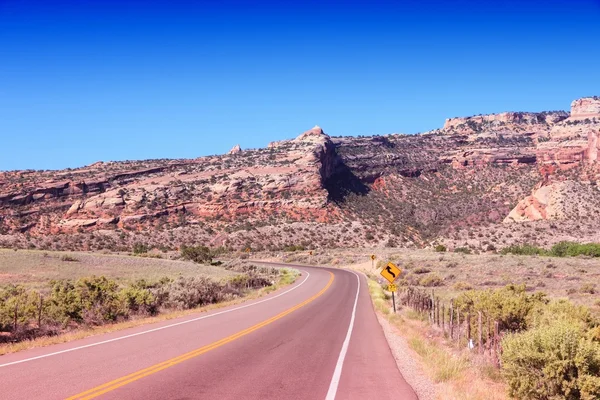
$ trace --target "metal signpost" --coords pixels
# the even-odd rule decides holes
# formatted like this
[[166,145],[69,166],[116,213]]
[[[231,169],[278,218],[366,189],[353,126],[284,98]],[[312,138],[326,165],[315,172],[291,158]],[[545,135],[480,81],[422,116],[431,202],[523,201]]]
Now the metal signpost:
[[400,276],[401,270],[394,264],[390,262],[382,269],[380,274],[391,283],[388,287],[388,290],[392,292],[392,296],[394,313],[396,313],[395,296],[395,292],[397,289],[396,285],[393,282]]

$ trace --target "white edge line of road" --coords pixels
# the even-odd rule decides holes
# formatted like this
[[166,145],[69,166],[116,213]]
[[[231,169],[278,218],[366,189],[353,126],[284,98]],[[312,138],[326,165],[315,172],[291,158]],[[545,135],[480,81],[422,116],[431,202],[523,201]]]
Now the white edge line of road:
[[310,276],[309,271],[303,271],[306,273],[306,277],[302,282],[288,290],[272,297],[253,303],[222,311],[212,314],[199,317],[168,325],[148,330],[111,339],[59,351],[8,363],[0,364],[0,368],[22,363],[53,356],[65,353],[105,344],[117,341],[154,332],[173,327],[190,323],[246,308],[254,306],[277,298],[291,292],[304,284]]
[[352,271],[348,271],[356,276],[358,281],[357,290],[350,322],[347,333],[340,352],[337,362],[329,387],[325,400],[335,400],[341,376],[343,366],[345,358],[349,345],[352,333],[355,320],[357,304],[360,290],[360,276]]

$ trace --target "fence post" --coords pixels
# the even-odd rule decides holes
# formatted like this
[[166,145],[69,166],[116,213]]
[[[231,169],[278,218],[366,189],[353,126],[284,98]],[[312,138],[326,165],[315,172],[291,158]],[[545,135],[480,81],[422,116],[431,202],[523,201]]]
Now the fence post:
[[467,342],[469,345],[471,338],[471,316],[469,312],[467,312],[466,319],[467,329],[466,336]]
[[41,293],[40,295],[40,299],[38,313],[38,328],[41,329],[42,327],[42,319],[43,301],[43,297]]
[[431,323],[432,325],[435,324],[435,302],[434,291],[432,288],[430,303],[431,307],[430,311],[431,317]]
[[460,349],[461,330],[460,312],[460,308],[458,308],[457,311],[457,345]]
[[478,350],[479,354],[483,354],[483,344],[482,325],[482,312],[478,310]]
[[450,339],[452,340],[454,336],[454,317],[453,300],[451,300],[450,305]]
[[492,355],[492,335],[491,320],[489,316],[487,316],[487,345],[489,352],[491,358]]
[[445,306],[446,305],[442,304],[441,315],[442,313],[442,323],[441,321],[442,331],[445,336]]

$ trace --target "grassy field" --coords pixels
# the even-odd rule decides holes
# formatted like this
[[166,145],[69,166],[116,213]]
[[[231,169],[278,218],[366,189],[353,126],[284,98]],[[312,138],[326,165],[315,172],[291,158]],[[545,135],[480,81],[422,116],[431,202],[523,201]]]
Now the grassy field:
[[165,276],[172,277],[182,276],[187,277],[202,275],[219,279],[236,274],[219,267],[202,265],[187,261],[179,261],[141,257],[79,252],[56,252],[48,251],[0,249],[0,285],[9,283],[25,285],[32,288],[46,287],[49,280],[64,279],[76,279],[82,277],[94,275],[102,275],[126,283],[139,279],[154,280]]

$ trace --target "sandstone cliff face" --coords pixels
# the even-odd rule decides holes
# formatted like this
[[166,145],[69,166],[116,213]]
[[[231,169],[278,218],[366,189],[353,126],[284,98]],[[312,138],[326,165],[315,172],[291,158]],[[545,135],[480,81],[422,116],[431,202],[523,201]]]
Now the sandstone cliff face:
[[554,112],[535,113],[521,112],[507,112],[496,114],[485,115],[466,117],[451,118],[446,120],[443,129],[449,133],[457,133],[457,132],[473,130],[479,127],[490,129],[505,126],[513,127],[521,124],[525,127],[533,125],[546,125],[553,124],[565,119],[569,116],[567,112],[560,111]]
[[[327,209],[329,194],[324,184],[336,171],[338,159],[331,139],[317,127],[302,134],[294,140],[282,141],[276,153],[265,149],[241,151],[238,145],[228,155],[201,158],[196,160],[156,161],[94,165],[69,172],[71,180],[53,181],[48,178],[66,173],[39,173],[17,190],[17,185],[8,185],[14,189],[0,195],[0,213],[5,215],[4,226],[39,234],[77,231],[83,229],[104,229],[108,227],[135,229],[158,220],[168,223],[185,220],[193,223],[208,218],[232,220],[242,217],[256,220],[284,214],[295,220],[330,220],[336,216]],[[37,209],[55,207],[55,212],[45,214],[47,218],[41,225]],[[8,181],[17,181],[17,174],[6,173]]]
[[573,101],[571,105],[571,111],[570,118],[575,119],[596,118],[600,118],[600,97],[594,96],[596,97],[589,97],[578,99]]

